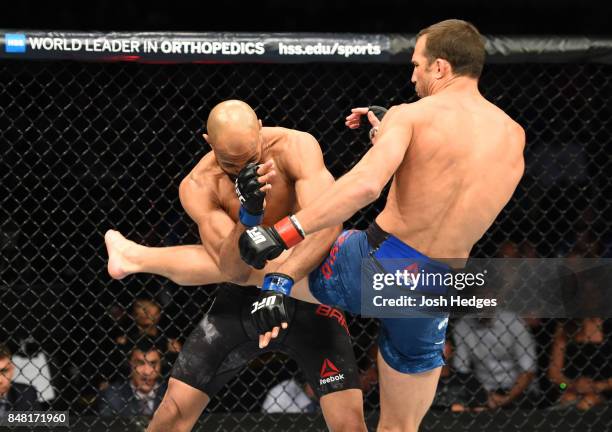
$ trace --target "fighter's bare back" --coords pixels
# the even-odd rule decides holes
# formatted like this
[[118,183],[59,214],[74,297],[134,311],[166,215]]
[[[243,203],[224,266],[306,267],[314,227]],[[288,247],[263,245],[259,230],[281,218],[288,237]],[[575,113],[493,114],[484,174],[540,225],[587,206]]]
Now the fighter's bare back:
[[397,106],[392,110],[409,110],[413,125],[412,139],[403,159],[393,178],[386,206],[375,220],[382,228],[426,255],[435,258],[467,258],[473,246],[490,226],[512,195],[524,171],[523,152],[525,137],[522,127],[494,105],[481,96],[467,96],[463,93],[444,92],[421,99],[414,103]]

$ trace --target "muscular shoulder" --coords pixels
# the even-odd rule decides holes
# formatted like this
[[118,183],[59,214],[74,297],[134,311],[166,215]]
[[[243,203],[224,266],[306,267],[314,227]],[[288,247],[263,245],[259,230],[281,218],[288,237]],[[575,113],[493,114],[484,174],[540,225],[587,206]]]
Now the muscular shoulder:
[[179,197],[183,206],[188,213],[193,217],[191,209],[195,203],[199,202],[201,203],[217,201],[220,180],[225,174],[221,171],[216,162],[213,151],[205,155],[185,178],[181,182],[179,189]]
[[518,141],[525,142],[525,132],[522,126],[508,115],[508,114],[499,107],[493,103],[485,99],[484,99],[489,112],[499,120],[499,122],[503,124],[509,134]]
[[290,178],[295,178],[297,170],[299,169],[300,164],[306,160],[309,162],[322,162],[322,153],[318,142],[312,135],[306,132],[279,127],[275,127],[269,131],[274,143],[270,150],[270,154],[275,160],[279,169],[286,174]]
[[385,117],[389,122],[396,121],[404,122],[409,121],[413,123],[421,121],[427,118],[431,112],[435,109],[436,102],[427,101],[428,97],[411,103],[405,103],[391,107]]
[[509,122],[509,126],[511,129],[514,136],[517,141],[518,144],[523,148],[526,142],[526,134],[524,129],[520,124],[509,117],[508,116]]
[[204,187],[209,188],[213,187],[217,177],[218,177],[223,173],[216,162],[213,151],[207,153],[187,175],[182,181],[181,184],[189,184],[194,187]]
[[499,121],[499,123],[503,129],[507,138],[510,143],[514,146],[518,154],[523,152],[526,140],[526,135],[525,131],[521,125],[513,119],[505,112],[494,104],[490,103],[491,110]]
[[277,156],[283,155],[298,150],[319,147],[318,143],[312,135],[306,132],[280,127],[268,127],[264,129],[268,139],[266,140],[270,147],[271,152]]

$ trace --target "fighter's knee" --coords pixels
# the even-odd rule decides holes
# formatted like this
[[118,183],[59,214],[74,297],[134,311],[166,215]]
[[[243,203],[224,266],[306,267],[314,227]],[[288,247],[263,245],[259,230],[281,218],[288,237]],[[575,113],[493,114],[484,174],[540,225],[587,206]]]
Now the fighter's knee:
[[417,432],[419,428],[406,426],[392,425],[379,425],[377,429],[377,432]]
[[175,400],[171,397],[166,396],[164,398],[155,412],[147,430],[149,432],[172,430],[173,431],[179,431],[184,430],[181,428],[182,418],[181,411]]
[[355,419],[343,419],[331,423],[327,425],[330,432],[368,432],[364,420],[359,421]]
[[327,420],[327,425],[330,432],[367,432],[363,410],[359,408],[349,409],[348,414],[345,408],[343,409],[341,414],[332,416],[331,418]]
[[405,419],[393,421],[386,420],[381,418],[377,428],[377,432],[418,432],[420,422],[415,419]]

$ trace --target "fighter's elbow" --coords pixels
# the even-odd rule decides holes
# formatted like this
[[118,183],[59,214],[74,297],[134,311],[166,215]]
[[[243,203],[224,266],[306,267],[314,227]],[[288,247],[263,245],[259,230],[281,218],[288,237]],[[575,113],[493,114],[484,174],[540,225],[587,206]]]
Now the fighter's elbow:
[[250,268],[240,268],[244,266],[227,266],[230,268],[225,269],[223,273],[224,273],[224,279],[229,282],[236,284],[241,285],[245,284],[249,279],[251,271]]
[[380,196],[382,188],[378,184],[377,182],[366,179],[362,179],[364,180],[359,180],[358,187],[358,193],[359,201],[368,204],[376,200]]

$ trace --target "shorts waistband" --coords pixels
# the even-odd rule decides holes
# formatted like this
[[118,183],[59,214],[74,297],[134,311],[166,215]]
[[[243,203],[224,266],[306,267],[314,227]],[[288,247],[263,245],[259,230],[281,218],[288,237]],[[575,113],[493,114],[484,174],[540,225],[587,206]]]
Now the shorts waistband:
[[390,235],[389,233],[385,231],[374,221],[370,224],[366,230],[366,235],[368,242],[372,248],[376,249],[386,240],[387,240]]
[[369,244],[372,248],[371,255],[377,259],[411,259],[420,261],[441,269],[445,271],[450,271],[451,267],[449,265],[433,259],[424,254],[405,243],[395,236],[382,229],[375,221],[366,229],[366,236]]

